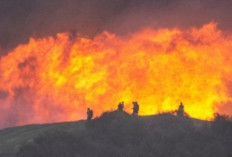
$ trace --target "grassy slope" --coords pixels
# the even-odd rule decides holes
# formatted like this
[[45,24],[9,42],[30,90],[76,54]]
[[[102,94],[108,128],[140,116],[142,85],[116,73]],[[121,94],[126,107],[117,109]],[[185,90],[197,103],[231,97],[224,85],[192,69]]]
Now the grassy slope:
[[83,129],[84,129],[83,121],[78,121],[80,122],[75,122],[57,123],[53,124],[35,125],[28,125],[19,127],[9,128],[0,131],[0,157],[5,156],[9,157],[11,156],[15,156],[15,155],[23,146],[28,144],[29,143],[33,143],[35,139],[47,133],[52,133],[58,131],[71,132],[69,133],[76,132],[77,132]]
[[72,157],[82,156],[85,157],[103,156],[118,157],[143,156],[147,157],[158,156],[187,156],[196,156],[209,157],[219,156],[224,157],[232,155],[230,149],[232,142],[231,130],[225,132],[226,129],[212,129],[212,122],[201,121],[199,120],[181,117],[176,117],[169,114],[164,114],[153,116],[138,117],[129,115],[121,112],[104,113],[101,117],[89,122],[83,121],[65,123],[61,123],[41,125],[33,125],[11,128],[0,131],[0,157],[12,157],[16,156],[23,157],[65,157],[63,156]]

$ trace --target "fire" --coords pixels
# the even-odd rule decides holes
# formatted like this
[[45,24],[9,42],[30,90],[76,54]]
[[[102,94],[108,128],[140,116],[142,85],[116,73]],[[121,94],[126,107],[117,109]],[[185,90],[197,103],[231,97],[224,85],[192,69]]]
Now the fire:
[[208,119],[212,118],[214,113],[220,111],[224,104],[230,104],[231,100],[231,95],[229,85],[232,80],[232,34],[225,35],[222,31],[218,29],[215,23],[209,23],[200,28],[192,28],[184,30],[176,28],[172,29],[156,29],[147,28],[132,34],[121,36],[106,32],[96,36],[92,39],[80,37],[74,37],[67,33],[60,33],[55,37],[50,37],[39,39],[31,38],[28,44],[20,45],[5,56],[1,58],[0,63],[0,109],[1,115],[0,126],[60,121],[64,121],[81,119],[86,117],[86,107],[93,108],[95,116],[99,116],[102,112],[116,109],[118,102],[124,101],[127,112],[131,112],[132,105],[131,101],[138,101],[140,106],[139,115],[150,115],[160,112],[173,110],[177,109],[180,101],[184,102],[186,112],[192,117],[203,119]]

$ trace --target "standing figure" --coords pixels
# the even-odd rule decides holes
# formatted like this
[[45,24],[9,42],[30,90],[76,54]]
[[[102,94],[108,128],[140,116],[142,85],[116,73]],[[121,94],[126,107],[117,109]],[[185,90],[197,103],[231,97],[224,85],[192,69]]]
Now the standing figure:
[[139,107],[138,102],[132,102],[133,104],[133,115],[138,115]]
[[182,102],[181,101],[178,109],[176,112],[177,116],[184,116],[185,114],[184,110],[184,106]]
[[118,111],[123,111],[124,107],[124,102],[120,102],[118,105]]
[[92,119],[93,115],[93,109],[92,111],[89,107],[87,110],[87,119],[88,121]]

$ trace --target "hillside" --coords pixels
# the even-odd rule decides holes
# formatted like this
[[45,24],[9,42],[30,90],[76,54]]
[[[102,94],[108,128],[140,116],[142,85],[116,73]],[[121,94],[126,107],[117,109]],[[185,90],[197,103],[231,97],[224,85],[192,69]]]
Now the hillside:
[[230,122],[221,123],[202,121],[185,117],[179,117],[168,114],[163,114],[152,116],[131,116],[126,113],[117,111],[105,113],[102,116],[91,121],[83,121],[62,123],[39,125],[31,125],[5,129],[0,131],[0,157],[75,157],[160,157],[214,157],[232,157],[232,152],[231,148],[232,142],[232,127]]

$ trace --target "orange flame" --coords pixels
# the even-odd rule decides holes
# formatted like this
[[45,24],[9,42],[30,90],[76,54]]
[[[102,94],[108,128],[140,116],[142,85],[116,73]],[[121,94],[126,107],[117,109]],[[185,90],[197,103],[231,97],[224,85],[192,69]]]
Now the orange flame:
[[[19,46],[0,59],[0,76],[1,80],[0,85],[0,111],[3,118],[0,119],[0,125],[11,125],[31,123],[61,121],[81,119],[86,117],[86,108],[89,107],[94,110],[94,115],[98,116],[104,111],[117,109],[116,108],[119,101],[125,101],[126,111],[131,112],[132,107],[131,102],[135,100],[139,102],[140,106],[140,115],[149,115],[164,111],[168,111],[176,109],[180,101],[184,102],[186,112],[192,117],[203,119],[208,119],[212,118],[214,113],[220,111],[224,104],[230,104],[231,98],[230,90],[228,85],[232,80],[232,34],[225,35],[222,31],[217,29],[216,24],[210,23],[199,29],[193,28],[185,30],[177,29],[146,29],[124,36],[118,36],[111,33],[105,32],[91,39],[76,37],[75,39],[67,33],[61,33],[57,34],[56,38],[50,37],[39,39],[35,39],[31,38],[28,44]],[[227,114],[232,112],[227,110]]]

